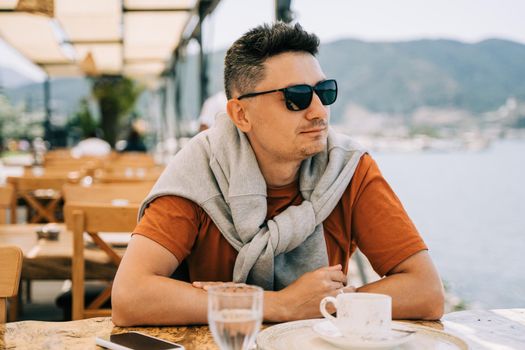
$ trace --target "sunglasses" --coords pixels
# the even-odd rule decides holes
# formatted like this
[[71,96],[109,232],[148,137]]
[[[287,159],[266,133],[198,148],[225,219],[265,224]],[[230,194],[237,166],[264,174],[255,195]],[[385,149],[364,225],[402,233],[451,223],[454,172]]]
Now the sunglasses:
[[337,84],[335,79],[321,81],[314,86],[312,86],[305,84],[296,85],[285,88],[245,94],[237,98],[239,100],[265,94],[281,91],[283,92],[287,109],[291,111],[300,111],[309,107],[313,97],[313,92],[315,91],[323,105],[331,105],[336,101],[337,95]]

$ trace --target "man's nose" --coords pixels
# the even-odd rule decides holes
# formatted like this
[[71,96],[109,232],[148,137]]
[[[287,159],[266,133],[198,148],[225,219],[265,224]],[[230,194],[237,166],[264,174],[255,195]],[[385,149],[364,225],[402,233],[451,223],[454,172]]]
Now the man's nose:
[[327,107],[323,105],[318,95],[314,92],[313,94],[311,103],[309,107],[307,108],[306,113],[306,118],[309,120],[318,119],[322,119],[327,120],[329,111]]

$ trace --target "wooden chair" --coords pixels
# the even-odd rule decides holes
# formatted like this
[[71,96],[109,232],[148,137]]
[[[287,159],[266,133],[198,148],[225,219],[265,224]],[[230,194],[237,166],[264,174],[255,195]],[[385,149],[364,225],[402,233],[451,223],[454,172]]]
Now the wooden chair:
[[119,200],[124,200],[133,203],[140,204],[147,195],[153,186],[153,182],[138,182],[134,183],[95,183],[88,187],[77,184],[65,184],[63,187],[63,194],[65,202],[82,202],[114,204],[114,201]]
[[0,324],[5,323],[7,318],[7,298],[11,298],[17,295],[21,271],[23,259],[23,254],[20,248],[13,246],[0,246]]
[[55,169],[59,170],[62,169],[71,171],[74,170],[91,170],[103,167],[104,162],[106,158],[81,157],[83,158],[74,158],[62,160],[49,160],[45,162],[45,169]]
[[127,167],[138,168],[150,168],[156,166],[154,158],[150,155],[146,153],[136,152],[126,152],[117,154],[111,162],[107,162],[106,167],[113,168],[123,168]]
[[112,168],[100,169],[95,172],[94,178],[96,182],[103,183],[127,183],[150,182],[156,182],[159,177],[164,169],[163,167],[144,168],[136,167],[137,168],[129,167],[124,168]]
[[[0,186],[0,224],[4,224],[8,221],[6,219],[7,217],[7,210],[12,207],[15,200],[14,191],[14,186],[9,183]],[[13,223],[13,221],[10,222]]]
[[[64,184],[71,181],[66,174],[54,174],[50,175],[35,176],[28,175],[17,177],[10,177],[6,180],[13,185],[15,189],[16,197],[22,198],[27,204],[29,209],[33,209],[36,215],[30,218],[30,223],[37,223],[43,220],[47,222],[57,222],[58,220],[55,215],[57,209],[62,197],[61,189]],[[11,223],[16,223],[16,200],[13,200],[11,210]]]
[[71,158],[71,150],[68,148],[61,148],[59,149],[48,150],[44,156],[44,160],[53,159],[57,159],[59,160]]
[[[110,232],[130,232],[136,227],[136,218],[139,205],[149,192],[153,183],[118,183],[114,184],[93,184],[87,187],[77,184],[65,184],[62,190],[65,202],[65,219],[67,227],[74,232],[74,254],[73,262],[72,319],[78,319],[95,315],[106,315],[110,312],[99,308],[110,298],[111,285],[85,309],[83,307],[85,302],[84,297],[84,240],[83,231],[88,232],[95,244],[107,254],[109,258],[117,267],[120,262],[120,255],[96,233],[103,231]],[[85,226],[83,230],[79,229],[83,225]]]
[[109,155],[99,156],[85,156],[77,157],[72,154],[71,149],[62,149],[60,150],[52,150],[47,152],[44,156],[44,165],[46,166],[55,164],[72,163],[76,163],[81,164],[90,161],[104,162],[105,161],[113,158],[117,155],[115,152],[111,152]]
[[88,234],[97,247],[103,250],[117,267],[121,260],[121,255],[99,236],[99,232],[124,232],[131,233],[136,226],[139,204],[135,203],[121,206],[115,206],[107,203],[83,202],[72,202],[66,199],[65,212],[65,221],[68,228],[73,231],[72,283],[72,320],[85,318],[111,315],[111,310],[100,308],[111,297],[111,282],[86,308],[85,303],[85,264],[84,251],[85,247],[84,232]]

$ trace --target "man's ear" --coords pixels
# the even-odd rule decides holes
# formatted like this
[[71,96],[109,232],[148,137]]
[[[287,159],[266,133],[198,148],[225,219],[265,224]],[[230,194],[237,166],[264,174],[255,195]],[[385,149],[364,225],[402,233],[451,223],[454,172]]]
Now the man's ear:
[[228,100],[226,107],[227,107],[227,113],[232,121],[241,131],[245,132],[249,132],[252,126],[248,117],[247,119],[245,108],[242,103],[237,99],[236,98]]

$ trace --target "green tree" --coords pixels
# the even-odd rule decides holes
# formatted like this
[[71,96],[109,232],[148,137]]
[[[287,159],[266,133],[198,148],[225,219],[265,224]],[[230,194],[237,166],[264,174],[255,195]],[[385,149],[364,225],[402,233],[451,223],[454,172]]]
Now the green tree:
[[113,76],[103,75],[92,79],[93,82],[92,89],[93,96],[97,99],[100,111],[101,120],[100,121],[100,126],[104,133],[104,139],[114,147],[116,141],[123,117],[128,115],[132,111],[136,101],[142,90],[140,86],[131,79],[121,76]]
[[79,107],[75,114],[68,124],[68,128],[72,128],[79,129],[81,136],[86,137],[94,133],[98,126],[97,123],[92,116],[89,107],[88,101],[85,98],[80,101]]
[[0,94],[0,149],[6,140],[11,139],[18,139],[23,138],[32,139],[35,137],[43,135],[42,120],[42,115],[37,113],[30,113],[24,112],[22,106],[15,107],[6,96]]

